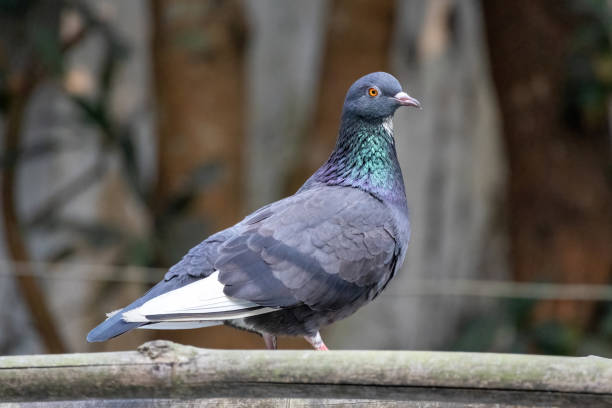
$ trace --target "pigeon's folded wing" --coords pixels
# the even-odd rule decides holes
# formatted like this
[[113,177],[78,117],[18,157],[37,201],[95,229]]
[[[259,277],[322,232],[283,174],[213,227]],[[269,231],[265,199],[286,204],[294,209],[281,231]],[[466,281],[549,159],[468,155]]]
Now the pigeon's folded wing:
[[228,297],[223,293],[224,287],[217,279],[218,271],[205,278],[168,292],[149,300],[139,307],[122,313],[125,322],[140,323],[160,322],[221,321],[240,318],[274,311],[274,309],[264,308],[250,301]]
[[400,249],[396,240],[391,214],[387,206],[367,193],[354,188],[324,186],[306,191],[275,203],[255,213],[243,221],[233,236],[218,247],[214,267],[219,273],[219,281],[225,285],[224,293],[231,297],[251,301],[261,306],[276,307],[287,307],[305,304],[316,310],[337,310],[363,296],[375,297],[393,275]]

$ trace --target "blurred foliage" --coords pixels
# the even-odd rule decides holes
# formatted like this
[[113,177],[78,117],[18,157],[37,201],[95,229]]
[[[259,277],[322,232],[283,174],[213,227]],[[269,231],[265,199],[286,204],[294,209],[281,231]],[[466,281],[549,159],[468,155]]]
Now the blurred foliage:
[[514,299],[503,301],[497,311],[486,315],[476,316],[464,323],[463,327],[459,330],[460,336],[452,346],[454,350],[497,352],[548,354],[557,355],[597,355],[607,357],[612,357],[612,302],[602,303],[594,320],[590,324],[582,325],[574,325],[555,320],[539,320],[534,317],[534,310],[538,302],[530,299]]
[[612,109],[612,8],[607,0],[574,0],[569,3],[570,9],[576,17],[577,23],[574,29],[568,59],[567,79],[564,99],[565,107],[565,116],[571,125],[584,130],[597,131],[604,130],[609,124],[610,109]]
[[[111,98],[117,74],[123,64],[130,56],[130,48],[108,23],[96,16],[86,3],[77,1],[0,0],[0,22],[3,39],[0,43],[0,116],[5,116],[15,96],[14,84],[25,79],[39,84],[45,81],[61,82],[66,73],[66,60],[72,48],[92,34],[101,38],[103,55],[95,82],[96,93],[87,96],[72,94],[58,86],[79,112],[82,122],[96,131],[97,162],[89,169],[79,169],[80,173],[76,179],[49,198],[25,225],[27,229],[44,228],[54,233],[68,231],[95,248],[121,247],[114,262],[121,264],[152,266],[166,265],[185,252],[185,240],[191,244],[209,232],[206,222],[188,216],[189,207],[200,192],[208,188],[222,176],[221,163],[202,163],[173,195],[161,203],[152,186],[143,182],[135,128],[133,122],[120,120],[112,114]],[[555,354],[594,354],[612,357],[612,303],[602,304],[590,325],[575,326],[554,320],[541,321],[534,319],[535,300],[505,300],[497,312],[475,317],[465,323],[453,347],[457,350]],[[578,18],[569,55],[565,98],[565,116],[573,127],[599,132],[608,126],[612,99],[612,9],[606,0],[577,0],[569,3]],[[144,206],[153,228],[144,237],[108,224],[102,221],[87,223],[61,218],[60,213],[65,204],[76,199],[92,184],[105,177],[110,156],[118,157],[126,181],[134,195]],[[52,138],[31,146],[23,146],[18,152],[3,152],[0,161],[2,167],[60,153],[67,146]],[[82,22],[82,31],[63,43],[59,33],[59,14],[68,10],[78,14]],[[176,40],[206,55],[209,43],[199,32],[189,33]],[[49,258],[53,261],[63,260],[75,254],[77,248],[69,246],[60,249]],[[49,24],[38,24],[41,16],[37,9],[43,6],[56,9]],[[113,287],[109,282],[98,295],[103,298]],[[181,241],[176,239],[179,230],[185,239]]]
[[[612,358],[612,302],[601,302],[591,321],[574,324],[565,321],[537,319],[535,311],[539,302],[535,300],[514,299],[502,301],[497,309],[485,315],[475,316],[463,324],[458,339],[450,346],[456,350],[569,355],[583,355],[592,354]],[[569,125],[576,130],[575,134],[599,137],[608,134],[612,123],[612,6],[608,0],[573,0],[565,2],[565,6],[572,15],[573,24],[567,58],[563,116]],[[612,166],[610,172],[612,182]]]
[[[17,96],[11,84],[25,79],[39,85],[45,82],[61,84],[67,74],[66,60],[72,50],[92,35],[101,40],[101,57],[93,87],[97,91],[86,95],[72,93],[63,86],[56,86],[72,103],[79,114],[81,123],[97,131],[81,133],[86,137],[95,136],[96,162],[89,168],[79,169],[73,181],[58,190],[36,210],[30,219],[22,223],[28,230],[43,229],[51,233],[66,231],[77,238],[72,244],[85,241],[92,247],[100,249],[118,245],[121,249],[115,259],[115,263],[148,266],[166,265],[184,253],[194,242],[184,243],[177,249],[176,229],[188,223],[196,228],[200,239],[207,231],[206,224],[195,222],[186,215],[195,197],[219,179],[221,166],[217,163],[205,163],[196,168],[174,195],[161,202],[155,193],[155,186],[146,183],[142,175],[135,125],[132,121],[118,119],[112,112],[112,95],[117,74],[130,55],[130,47],[120,35],[84,1],[24,1],[0,0],[0,24],[5,23],[2,31],[4,38],[0,43],[0,115],[5,115],[13,99]],[[66,204],[76,199],[91,186],[106,176],[111,157],[118,157],[124,177],[135,198],[141,203],[151,221],[153,230],[142,236],[117,226],[110,225],[102,220],[86,222],[62,218],[61,213]],[[61,153],[67,146],[56,137],[51,137],[30,147],[21,145],[19,151],[3,153],[0,158],[1,167]],[[82,28],[72,38],[60,39],[60,15],[68,12],[77,14]],[[63,247],[50,256],[50,260],[64,260],[76,253],[76,247]],[[40,18],[56,20],[51,24],[40,24]],[[55,12],[48,12],[52,6]]]

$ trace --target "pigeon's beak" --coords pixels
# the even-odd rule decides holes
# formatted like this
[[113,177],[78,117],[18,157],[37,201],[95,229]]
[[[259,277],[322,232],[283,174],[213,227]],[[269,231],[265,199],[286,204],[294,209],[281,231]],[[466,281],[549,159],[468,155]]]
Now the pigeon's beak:
[[395,100],[402,106],[412,106],[421,109],[421,105],[419,101],[416,99],[408,95],[407,93],[403,92],[398,92],[394,97]]

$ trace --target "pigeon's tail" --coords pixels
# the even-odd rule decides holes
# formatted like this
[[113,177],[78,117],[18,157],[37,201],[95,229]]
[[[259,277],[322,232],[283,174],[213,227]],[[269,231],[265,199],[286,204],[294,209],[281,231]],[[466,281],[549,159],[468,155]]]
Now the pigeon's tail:
[[170,291],[183,286],[197,279],[197,278],[187,275],[182,279],[178,279],[174,277],[168,280],[163,280],[157,284],[141,297],[124,308],[109,314],[107,319],[89,332],[87,338],[87,342],[99,342],[107,340],[120,335],[128,331],[147,324],[146,322],[127,322],[123,320],[123,314],[128,311],[140,307],[147,301],[166,292]]
[[87,342],[98,342],[105,341],[122,334],[128,331],[143,325],[145,323],[139,323],[125,322],[122,317],[124,310],[122,310],[113,314],[113,315],[93,329],[87,334]]

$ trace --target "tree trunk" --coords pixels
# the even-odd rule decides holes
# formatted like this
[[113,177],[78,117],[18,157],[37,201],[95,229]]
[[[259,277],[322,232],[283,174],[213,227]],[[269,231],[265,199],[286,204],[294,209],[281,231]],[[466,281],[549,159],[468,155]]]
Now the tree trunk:
[[239,215],[241,171],[240,165],[243,124],[244,67],[243,56],[245,29],[240,3],[236,1],[205,1],[183,0],[177,1],[155,0],[153,4],[154,24],[154,63],[159,139],[158,157],[159,169],[157,198],[162,202],[177,193],[192,174],[203,165],[208,164],[222,167],[220,175],[211,188],[198,194],[196,201],[192,208],[195,215],[206,218],[210,233],[235,223]]
[[[612,196],[609,182],[606,178],[609,156],[608,140],[576,134],[563,123],[561,118],[567,53],[570,47],[571,19],[567,6],[552,2],[518,1],[514,2],[486,1],[484,5],[493,76],[497,85],[510,171],[508,204],[509,210],[511,247],[514,277],[521,280],[547,280],[566,283],[608,283],[612,272]],[[540,304],[539,314],[543,317],[560,317],[566,321],[581,324],[588,322],[592,309],[582,302],[566,301],[551,301]]]
[[328,4],[328,0],[302,1],[251,0],[246,2],[252,29],[252,40],[250,45],[248,70],[249,90],[243,99],[249,107],[246,149],[245,150],[247,190],[247,207],[249,211],[279,199],[285,194],[289,180],[287,174],[293,171],[299,159],[301,143],[309,144],[309,137],[320,77],[320,70]]
[[345,96],[349,86],[358,78],[370,72],[389,70],[389,44],[392,36],[394,7],[392,0],[386,0],[374,2],[366,0],[336,0],[332,3],[328,22],[321,77],[317,85],[317,107],[311,127],[303,142],[307,149],[303,149],[303,153],[294,170],[286,193],[292,194],[329,156],[336,142],[341,112]]
[[[238,221],[241,215],[241,160],[243,139],[243,107],[245,103],[244,69],[245,27],[241,1],[154,0],[153,5],[154,74],[157,97],[158,153],[159,172],[156,205],[162,206],[185,189],[192,190],[198,186],[188,183],[192,179],[213,178],[197,195],[187,214],[177,214],[178,221],[170,225],[164,235],[165,264],[173,264],[190,248],[209,235]],[[258,337],[239,333],[229,336],[225,328],[210,328],[204,334],[200,331],[166,331],[161,336],[183,342],[209,347],[259,347]],[[198,174],[203,169],[213,175]]]
[[[3,161],[0,175],[1,193],[0,197],[1,205],[0,221],[4,228],[4,238],[8,257],[17,263],[24,263],[22,268],[13,267],[17,285],[40,337],[48,352],[59,353],[68,351],[48,302],[46,293],[32,274],[32,270],[27,264],[31,259],[27,238],[18,197],[18,174],[22,150],[25,145],[26,119],[32,96],[46,73],[43,69],[48,68],[48,62],[37,53],[37,46],[32,37],[36,34],[46,33],[47,37],[45,45],[52,47],[59,43],[59,20],[61,4],[56,1],[43,4],[26,6],[27,16],[9,15],[10,7],[0,17],[2,40],[0,44],[0,54],[3,58],[2,67],[6,96],[8,100],[0,130]],[[24,19],[16,24],[15,18]],[[12,320],[14,316],[9,316],[7,320]]]

